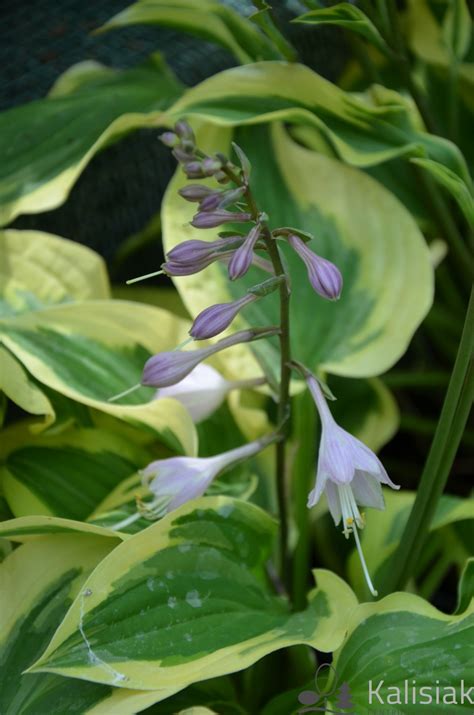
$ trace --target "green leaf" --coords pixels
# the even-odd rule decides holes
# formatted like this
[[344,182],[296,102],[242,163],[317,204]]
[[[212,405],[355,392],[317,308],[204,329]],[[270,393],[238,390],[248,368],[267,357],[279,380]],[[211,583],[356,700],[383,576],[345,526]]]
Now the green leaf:
[[55,417],[55,411],[49,399],[30,378],[22,366],[9,351],[0,346],[0,390],[10,399],[25,411],[31,414],[44,416],[43,428],[54,421]]
[[464,613],[468,608],[474,596],[474,557],[467,560],[459,581],[458,594],[458,599],[456,611],[456,614]]
[[[353,612],[346,640],[336,655],[333,665],[336,674],[329,689],[334,692],[327,706],[337,709],[341,686],[345,683],[354,713],[395,708],[400,715],[419,715],[426,707],[430,713],[466,713],[470,708],[466,699],[461,705],[461,681],[465,680],[466,690],[470,681],[474,654],[474,612],[472,608],[462,616],[449,616],[442,613],[425,601],[409,593],[395,593],[374,604],[362,604]],[[369,697],[369,683],[375,691],[380,683],[379,696]],[[435,704],[437,685],[440,689],[439,704]],[[412,688],[415,684],[417,694],[413,703]],[[432,697],[431,701],[427,699],[428,693]],[[429,688],[421,693],[420,688]]]
[[451,0],[449,4],[444,18],[442,30],[443,40],[454,58],[458,61],[462,60],[469,50],[471,42],[472,26],[472,21],[468,6],[465,0]]
[[243,669],[274,650],[303,642],[321,650],[332,650],[341,643],[345,630],[347,614],[356,604],[351,590],[332,573],[322,571],[315,574],[320,587],[311,593],[308,609],[303,613],[292,614],[284,600],[273,595],[268,587],[264,569],[273,543],[274,524],[266,513],[250,504],[220,497],[202,499],[180,508],[156,524],[123,542],[100,566],[88,580],[44,653],[32,669],[135,688],[178,687]]
[[474,227],[474,198],[470,190],[464,181],[456,174],[448,168],[437,162],[427,159],[412,159],[411,162],[423,168],[431,175],[434,180],[445,188],[457,202],[471,227]]
[[109,298],[110,292],[105,264],[99,254],[86,247],[72,241],[39,231],[21,231],[11,229],[0,232],[0,318],[6,317],[60,303],[90,299],[100,299]]
[[95,32],[101,32],[137,24],[147,24],[163,26],[189,33],[222,46],[229,50],[240,63],[247,63],[260,59],[275,59],[279,54],[268,41],[251,23],[232,8],[213,0],[200,0],[198,4],[193,0],[140,0],[113,17]]
[[83,535],[94,535],[122,540],[127,536],[121,532],[115,532],[101,526],[84,522],[50,516],[26,516],[0,522],[0,536],[16,542],[27,542],[40,536],[49,535],[62,535],[66,534]]
[[0,637],[0,658],[2,665],[0,672],[0,709],[3,715],[39,715],[46,713],[53,715],[133,715],[156,702],[173,694],[177,689],[164,689],[148,692],[118,688],[47,674],[23,674],[25,670],[46,646],[87,576],[115,545],[110,539],[85,534],[79,540],[75,534],[40,538],[17,549],[0,565],[2,627]]
[[[236,142],[244,148],[253,166],[252,185],[259,207],[269,214],[271,228],[293,224],[316,236],[308,246],[338,265],[345,279],[342,297],[337,303],[325,301],[314,292],[307,278],[305,266],[295,253],[281,243],[292,280],[291,315],[292,356],[312,368],[349,377],[371,376],[385,371],[400,358],[432,302],[433,272],[429,251],[413,219],[394,197],[370,177],[337,161],[304,149],[292,141],[280,125],[274,124],[269,131],[266,127],[241,128]],[[176,278],[175,283],[190,313],[194,315],[209,305],[240,297],[246,289],[261,280],[261,272],[253,266],[242,280],[231,283],[220,263],[185,279]],[[202,238],[202,232],[188,224],[194,209],[176,193],[185,180],[178,171],[169,186],[163,204],[163,231],[166,251],[185,239]],[[248,307],[232,326],[276,324],[278,312],[278,296],[268,296]],[[225,353],[226,368],[236,379],[255,375],[257,370],[248,349],[241,346]],[[227,151],[230,139],[228,131],[209,125],[199,133],[199,141],[209,150]],[[276,370],[279,358],[275,344],[263,341],[253,349],[257,355]],[[206,231],[206,239],[215,237],[213,231]]]
[[196,449],[195,430],[188,412],[175,400],[153,400],[154,392],[149,388],[141,388],[117,401],[109,402],[110,398],[139,382],[144,363],[154,353],[176,347],[185,337],[187,324],[175,317],[155,307],[124,301],[89,301],[55,306],[0,321],[0,339],[36,380],[71,399],[117,417],[134,426],[143,425],[174,449],[191,453]]
[[3,470],[3,487],[7,501],[15,516],[26,516],[30,514],[52,515],[79,520],[87,518],[104,498],[121,482],[151,461],[151,453],[147,450],[123,441],[119,435],[94,428],[65,430],[58,435],[43,434],[37,437],[26,438],[22,445],[11,450],[6,458]]
[[249,16],[250,20],[261,28],[264,34],[269,38],[271,42],[279,51],[282,57],[291,62],[295,61],[297,57],[296,51],[279,29],[275,23],[271,13],[272,7],[264,0],[253,0],[253,5],[258,9]]
[[413,123],[412,114],[403,98],[392,92],[392,102],[376,108],[361,97],[352,95],[324,79],[307,67],[295,63],[265,62],[221,72],[186,92],[168,111],[169,119],[193,115],[220,125],[253,124],[278,120],[311,125],[319,129],[340,157],[347,163],[363,167],[372,166],[400,156],[427,156],[447,166],[467,181],[469,177],[465,162],[458,148],[448,140],[423,132]]
[[[361,542],[367,564],[375,585],[383,583],[391,563],[390,558],[398,545],[408,518],[415,496],[413,492],[406,491],[398,492],[385,490],[386,511],[368,510],[366,514],[366,527],[361,533]],[[474,499],[462,499],[445,494],[441,499],[430,527],[430,533],[457,522],[474,519]],[[348,566],[351,584],[360,597],[365,597],[367,593],[356,550],[351,555]],[[452,560],[455,561],[455,554],[451,554]]]
[[162,111],[172,103],[181,92],[181,86],[165,67],[159,57],[155,55],[143,66],[125,71],[93,72],[87,81],[84,77],[74,92],[39,100],[0,113],[0,150],[3,158],[0,168],[0,225],[5,225],[22,213],[33,213],[55,208],[63,203],[76,180],[92,157],[107,144],[135,128],[157,126],[163,119]]
[[385,41],[376,27],[363,11],[359,8],[347,2],[343,2],[327,8],[315,9],[296,18],[291,22],[315,25],[334,25],[338,26],[362,36],[385,54],[389,54],[389,49]]

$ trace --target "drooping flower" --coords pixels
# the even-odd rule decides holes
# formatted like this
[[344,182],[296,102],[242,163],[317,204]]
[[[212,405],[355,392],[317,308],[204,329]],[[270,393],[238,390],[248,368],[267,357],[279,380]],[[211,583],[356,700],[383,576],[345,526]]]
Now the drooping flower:
[[158,388],[170,386],[184,379],[199,363],[218,352],[229,347],[278,334],[279,329],[274,327],[256,328],[240,331],[220,340],[213,345],[193,351],[179,351],[163,352],[149,358],[145,364],[142,376],[141,384],[147,386]]
[[155,497],[155,503],[161,505],[161,514],[154,510],[157,516],[171,511],[191,500],[202,496],[214,479],[225,470],[241,461],[254,456],[278,438],[274,433],[238,448],[210,457],[175,457],[154,461],[141,472],[143,480]]
[[330,261],[314,253],[298,235],[289,235],[288,238],[289,243],[302,259],[307,267],[309,280],[314,290],[323,297],[330,300],[337,300],[341,295],[343,281],[342,276],[337,266]]
[[226,379],[214,368],[205,364],[199,364],[181,381],[171,386],[159,389],[156,395],[156,399],[167,398],[172,398],[181,402],[190,414],[193,422],[198,423],[210,416],[214,411],[218,409],[230,391],[237,389],[242,389],[255,387],[265,383],[265,377],[236,381],[230,381]]
[[241,309],[248,304],[258,300],[259,296],[249,293],[241,298],[232,302],[218,304],[208,307],[199,314],[194,321],[189,333],[195,340],[209,339],[223,332],[232,322]]
[[251,229],[241,246],[235,252],[230,261],[228,269],[229,276],[231,280],[235,280],[243,276],[248,270],[252,262],[254,249],[261,232],[261,225],[258,223]]
[[400,488],[392,482],[379,459],[368,447],[337,424],[330,411],[319,383],[311,374],[305,374],[306,379],[320,416],[322,429],[315,485],[308,498],[308,507],[314,506],[325,492],[330,512],[337,526],[342,520],[344,534],[347,538],[353,533],[368,586],[373,595],[378,595],[372,584],[362,552],[357,530],[364,527],[364,519],[358,507],[371,507],[384,510],[384,502],[381,484],[385,484],[394,489]]

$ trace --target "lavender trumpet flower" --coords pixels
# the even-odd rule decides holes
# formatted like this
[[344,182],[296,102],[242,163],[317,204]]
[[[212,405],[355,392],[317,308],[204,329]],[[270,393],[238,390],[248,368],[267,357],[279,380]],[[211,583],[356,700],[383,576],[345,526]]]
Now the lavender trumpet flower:
[[314,290],[324,298],[331,300],[337,300],[341,295],[343,281],[342,276],[338,268],[331,262],[319,256],[309,249],[303,240],[299,237],[295,235],[288,235],[288,242],[302,259],[307,267],[309,280]]
[[394,489],[400,489],[389,478],[382,464],[375,454],[359,440],[340,427],[335,421],[329,409],[318,381],[310,373],[305,372],[307,383],[316,404],[321,420],[322,430],[315,486],[308,496],[308,507],[314,506],[325,491],[330,512],[337,526],[342,518],[344,535],[348,538],[353,532],[368,587],[373,595],[377,595],[369,575],[356,528],[363,528],[364,522],[358,506],[384,509],[384,503],[381,484],[386,484]]
[[195,340],[209,339],[223,332],[232,322],[241,309],[245,306],[257,300],[259,296],[249,293],[239,299],[232,302],[218,304],[208,307],[199,314],[194,321],[189,333]]
[[142,471],[143,482],[155,496],[155,504],[161,505],[161,512],[155,511],[156,516],[160,516],[173,510],[191,500],[202,496],[214,479],[225,470],[234,465],[257,454],[277,439],[277,435],[272,434],[238,448],[208,458],[176,457],[154,461]]
[[148,386],[159,388],[170,386],[182,380],[200,363],[212,355],[228,347],[279,334],[279,329],[274,327],[243,330],[220,340],[212,346],[192,351],[185,352],[179,351],[163,352],[149,358],[145,364],[142,376],[141,384]]
[[257,241],[260,235],[261,226],[259,223],[252,227],[240,248],[236,250],[229,264],[228,271],[230,279],[235,280],[246,274],[252,262],[254,249]]
[[156,394],[156,399],[171,398],[178,400],[190,413],[193,422],[198,423],[210,416],[223,402],[230,391],[237,389],[248,389],[265,384],[265,377],[236,381],[227,380],[211,366],[204,364],[199,364],[191,373],[181,381],[171,386],[159,389]]
[[203,228],[201,229],[213,228],[229,222],[246,222],[252,220],[252,215],[247,212],[232,212],[217,209],[219,210],[207,212],[198,212],[191,221],[191,225],[196,228]]

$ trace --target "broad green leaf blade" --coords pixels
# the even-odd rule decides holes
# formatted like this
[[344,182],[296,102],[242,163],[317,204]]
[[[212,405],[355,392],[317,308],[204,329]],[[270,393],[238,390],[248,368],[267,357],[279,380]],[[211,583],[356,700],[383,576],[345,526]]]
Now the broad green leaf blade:
[[[292,280],[291,311],[292,356],[312,368],[350,377],[373,376],[386,370],[398,360],[405,351],[412,335],[428,311],[433,298],[433,270],[428,248],[412,217],[392,195],[370,177],[333,159],[306,150],[292,141],[280,125],[270,127],[241,128],[236,139],[250,158],[253,168],[252,187],[259,205],[270,217],[270,227],[295,226],[313,234],[316,238],[309,245],[317,253],[335,262],[343,273],[344,285],[341,299],[336,303],[325,301],[314,292],[307,278],[305,266],[295,253],[281,243]],[[242,296],[246,289],[263,279],[261,271],[253,266],[243,279],[230,283],[223,265],[214,265],[199,274],[174,281],[189,311],[194,315],[209,305]],[[163,231],[166,251],[186,238],[214,238],[218,230],[204,232],[189,225],[194,208],[176,193],[185,180],[178,171],[167,190],[163,206]],[[246,307],[241,317],[234,321],[232,329],[247,323],[258,326],[278,323],[278,296],[272,295]],[[226,151],[229,145],[229,132],[209,125],[198,134],[207,149]],[[240,348],[225,353],[226,370],[241,378],[246,351]],[[265,341],[265,346],[255,343],[253,350],[276,370],[279,359],[276,346]],[[247,362],[247,373],[256,374],[255,366]]]
[[25,411],[35,415],[44,415],[44,427],[54,421],[55,417],[55,411],[49,399],[30,378],[22,366],[9,351],[0,346],[0,390],[10,399]]
[[0,672],[0,709],[3,715],[39,715],[46,712],[52,715],[133,715],[156,702],[173,694],[177,689],[143,692],[116,688],[47,674],[31,675],[22,673],[46,646],[88,574],[115,546],[110,539],[89,535],[78,538],[74,534],[40,538],[15,550],[0,567],[0,578],[2,585],[1,603],[0,654],[2,665]]
[[323,650],[332,650],[342,642],[348,614],[356,602],[351,590],[332,573],[321,571],[317,576],[319,588],[312,592],[306,613],[291,614],[286,603],[268,589],[264,568],[273,542],[274,524],[266,513],[250,504],[219,497],[202,499],[173,512],[155,525],[129,538],[105,560],[87,582],[46,650],[33,669],[134,688],[183,687],[191,683],[243,669],[270,652],[295,644],[306,643]]
[[[366,511],[366,526],[361,535],[362,546],[369,570],[372,576],[375,586],[384,582],[385,576],[390,569],[390,558],[399,543],[415,497],[414,493],[409,491],[393,492],[387,489],[384,494],[386,505],[385,511],[370,510]],[[440,501],[430,527],[430,533],[456,522],[474,519],[474,499],[462,499],[444,494]],[[349,571],[351,584],[360,597],[365,597],[367,593],[365,584],[361,571],[357,553],[353,551],[349,560]]]
[[450,141],[422,132],[413,125],[411,115],[402,97],[385,106],[377,107],[340,89],[303,65],[278,62],[265,62],[223,71],[189,90],[166,113],[171,118],[193,115],[220,125],[253,124],[278,120],[312,125],[319,129],[344,161],[355,166],[368,167],[401,156],[427,156],[445,165],[469,182],[469,175],[465,162],[458,148]]
[[26,368],[35,379],[69,398],[117,417],[135,426],[142,424],[174,449],[192,453],[196,448],[195,428],[187,411],[177,401],[168,399],[155,400],[153,390],[144,387],[115,402],[109,402],[110,398],[139,383],[144,363],[151,354],[175,347],[182,342],[186,332],[187,324],[168,313],[152,306],[123,301],[89,301],[53,307],[3,320],[0,326],[1,340]]
[[247,63],[260,59],[274,59],[279,56],[277,52],[268,41],[248,20],[237,13],[234,9],[214,0],[200,0],[198,4],[193,0],[139,0],[110,19],[96,32],[101,32],[137,24],[160,25],[189,33],[222,46],[229,50],[240,63]]
[[[379,711],[395,709],[401,715],[417,715],[425,710],[431,713],[453,713],[461,715],[470,711],[469,700],[461,701],[461,680],[465,682],[464,692],[470,687],[474,654],[474,614],[473,609],[460,616],[447,616],[422,599],[407,593],[395,593],[376,603],[360,605],[353,613],[346,640],[336,655],[333,666],[337,675],[331,684],[335,693],[331,696],[329,708],[337,709],[338,702],[342,705],[340,688],[344,683],[354,712]],[[436,687],[441,695],[436,698]],[[369,693],[369,686],[372,691],[372,698]],[[416,690],[413,698],[413,685]]]
[[385,54],[389,52],[388,46],[378,30],[367,15],[359,8],[347,2],[342,2],[330,7],[312,10],[294,19],[292,22],[314,25],[334,25],[345,29],[355,33],[363,37]]
[[110,292],[107,274],[104,262],[98,254],[90,249],[72,241],[42,231],[21,231],[11,229],[0,231],[0,318],[6,316],[38,309],[50,305],[90,299],[102,299],[109,298]]
[[97,525],[84,522],[50,516],[39,516],[25,516],[0,522],[0,537],[10,539],[11,541],[26,542],[41,536],[57,534],[61,536],[65,534],[73,534],[77,536],[82,534],[113,538],[120,540],[127,538],[127,535],[120,532],[115,532],[110,529]]
[[89,82],[82,82],[76,92],[61,96],[47,98],[5,111],[0,116],[0,150],[3,158],[0,168],[0,225],[6,225],[21,213],[33,213],[55,208],[63,203],[76,180],[92,157],[104,146],[127,132],[142,127],[158,126],[163,120],[163,112],[180,94],[181,86],[165,67],[158,56],[154,56],[146,65],[138,68],[110,73],[93,74]]
[[36,438],[26,438],[23,444],[9,452],[3,468],[4,475],[3,484],[4,492],[9,505],[15,516],[27,516],[31,514],[53,515],[78,520],[86,519],[115,487],[150,462],[152,458],[150,451],[124,441],[118,434],[92,428],[88,429],[70,429],[53,436],[41,435]]
[[464,181],[459,176],[443,165],[428,159],[411,159],[412,163],[422,167],[431,175],[433,179],[445,188],[457,202],[471,227],[474,227],[474,198],[470,190]]

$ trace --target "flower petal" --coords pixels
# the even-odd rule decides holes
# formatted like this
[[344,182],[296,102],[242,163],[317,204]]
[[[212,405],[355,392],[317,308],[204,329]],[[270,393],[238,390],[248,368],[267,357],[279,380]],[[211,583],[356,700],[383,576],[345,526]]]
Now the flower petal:
[[381,486],[376,477],[370,474],[359,471],[356,471],[351,487],[356,501],[358,505],[366,507],[372,507],[381,510],[385,508],[384,500]]
[[325,491],[327,499],[329,510],[334,521],[336,526],[340,523],[342,517],[342,513],[339,495],[338,488],[335,484],[330,481],[328,481],[326,485],[326,489]]

